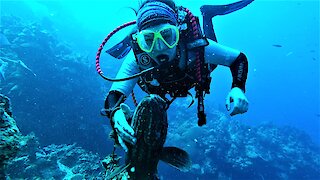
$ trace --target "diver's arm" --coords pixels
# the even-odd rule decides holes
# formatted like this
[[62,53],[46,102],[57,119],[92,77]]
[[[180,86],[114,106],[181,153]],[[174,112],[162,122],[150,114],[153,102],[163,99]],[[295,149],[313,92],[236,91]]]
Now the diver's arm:
[[239,51],[222,45],[215,42],[211,40],[207,40],[209,41],[209,45],[205,47],[205,62],[209,64],[220,65],[222,65],[230,67],[233,79],[232,88],[235,87],[239,87],[244,93],[245,91],[245,85],[247,77],[248,69],[248,62],[246,57],[243,53]]
[[[136,62],[135,57],[133,51],[130,51],[126,57],[126,58],[122,64],[118,73],[117,74],[116,79],[125,78],[136,74],[140,72],[140,70],[138,65]],[[138,78],[133,78],[135,79],[125,80],[127,81],[114,82],[111,87],[110,90],[110,91],[114,91],[115,90],[120,92],[126,96],[127,97],[129,96],[138,80]]]
[[[113,115],[114,112],[118,109],[119,109],[120,104],[123,103],[126,99],[126,98],[123,93],[122,93],[118,91],[114,90],[115,91],[109,91],[109,92],[105,100],[105,104],[104,104],[106,115],[110,120]],[[111,125],[113,128],[114,123],[115,122],[111,121]]]
[[[105,105],[104,114],[110,119],[110,123],[112,128],[110,135],[115,140],[116,144],[120,144],[126,152],[128,149],[126,146],[124,141],[134,144],[136,140],[134,136],[134,132],[127,121],[131,113],[130,108],[123,103],[134,87],[137,82],[138,78],[119,82],[114,82],[105,100]],[[116,78],[122,78],[126,77],[131,76],[139,72],[139,68],[135,61],[134,55],[131,51],[121,66]]]
[[107,96],[105,103],[106,114],[110,120],[110,124],[112,128],[112,130],[109,135],[112,139],[113,138],[116,144],[120,144],[127,153],[128,149],[125,143],[125,142],[129,142],[131,144],[135,144],[136,140],[134,136],[134,131],[130,125],[129,126],[131,116],[131,112],[130,107],[123,103],[121,103],[125,101],[125,95],[118,91],[110,91],[108,95]]
[[247,77],[248,71],[248,62],[246,56],[241,52],[237,58],[235,60],[230,66],[230,69],[232,74],[233,80],[232,84],[232,88],[236,87],[240,88],[244,93],[245,91],[245,85]]
[[[226,106],[228,111],[232,110],[231,111],[230,115],[232,116],[238,114],[242,114],[248,111],[248,108],[249,102],[244,93],[245,93],[245,85],[247,77],[248,69],[248,62],[246,56],[242,53],[240,53],[238,57],[235,60],[230,66],[230,68],[233,77],[232,88],[228,95],[226,99]],[[231,103],[235,103],[234,104],[233,108],[231,108]]]
[[231,65],[236,59],[239,56],[240,52],[240,51],[220,44],[216,42],[209,39],[208,38],[209,45],[207,46],[205,46],[205,62],[209,64],[222,65],[230,67]]
[[[120,104],[124,102],[127,96],[128,97],[129,96],[138,80],[138,78],[136,78],[129,80],[125,81],[115,82],[113,83],[105,100],[105,109],[109,111],[110,112],[106,112],[106,115],[110,118],[114,109],[119,108]],[[117,78],[122,78],[126,77],[131,76],[139,72],[139,68],[135,61],[135,58],[133,52],[131,51],[127,56],[123,63],[122,64],[120,69],[116,77]]]

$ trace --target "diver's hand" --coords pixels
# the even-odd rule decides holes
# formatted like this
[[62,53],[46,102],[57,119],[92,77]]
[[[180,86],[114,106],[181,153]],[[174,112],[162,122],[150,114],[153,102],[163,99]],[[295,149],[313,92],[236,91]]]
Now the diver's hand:
[[248,108],[248,101],[244,93],[240,88],[236,87],[232,88],[228,95],[226,99],[226,107],[229,112],[231,108],[231,105],[230,105],[233,101],[234,105],[233,109],[230,115],[232,116],[237,114],[241,114],[247,112]]
[[118,140],[120,144],[127,153],[128,149],[124,141],[125,141],[133,145],[136,143],[136,139],[134,136],[134,131],[130,125],[128,124],[127,119],[130,117],[131,113],[130,107],[123,103],[120,105],[120,109],[115,112],[113,118],[114,124],[115,122],[114,127],[117,133],[118,139]]

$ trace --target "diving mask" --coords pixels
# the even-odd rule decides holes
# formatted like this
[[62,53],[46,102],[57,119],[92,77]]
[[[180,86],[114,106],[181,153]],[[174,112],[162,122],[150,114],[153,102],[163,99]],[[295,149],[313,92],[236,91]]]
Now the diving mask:
[[148,29],[140,31],[133,35],[133,36],[137,41],[138,44],[141,49],[142,50],[148,53],[150,53],[153,49],[157,40],[158,39],[162,41],[167,47],[171,49],[177,45],[179,40],[179,31],[178,27],[169,24],[156,31],[150,30]]

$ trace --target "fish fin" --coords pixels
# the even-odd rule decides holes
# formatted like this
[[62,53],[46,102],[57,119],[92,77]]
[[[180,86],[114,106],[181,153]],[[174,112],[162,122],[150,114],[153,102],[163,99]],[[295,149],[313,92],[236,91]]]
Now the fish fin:
[[180,170],[181,171],[186,172],[190,170],[191,168],[192,162],[188,153],[185,151],[179,148],[175,147],[164,147],[162,150],[160,157],[160,160]]
[[114,57],[118,59],[122,59],[123,58],[130,52],[131,48],[130,42],[131,40],[130,36],[126,36],[123,40],[112,47],[110,49],[106,50],[106,54],[107,53]]
[[130,163],[126,165],[122,165],[116,168],[115,168],[113,172],[106,176],[106,179],[112,179],[127,169],[130,165]]
[[192,100],[188,107],[189,109],[194,103],[194,98],[192,94],[188,91],[187,93],[192,99]]
[[233,12],[243,8],[244,7],[248,5],[255,0],[242,0],[237,2],[224,5],[204,5],[200,7],[200,10],[202,14],[203,18],[203,24],[204,34],[210,39],[217,42],[217,39],[214,30],[212,22],[212,18],[215,16],[220,15],[225,15]]

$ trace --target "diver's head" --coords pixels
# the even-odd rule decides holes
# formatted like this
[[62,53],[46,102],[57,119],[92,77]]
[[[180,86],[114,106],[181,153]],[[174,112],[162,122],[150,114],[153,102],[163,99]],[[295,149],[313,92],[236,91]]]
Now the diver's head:
[[169,23],[173,25],[177,25],[178,24],[177,19],[177,14],[175,10],[176,8],[174,2],[171,0],[146,0],[140,7],[138,11],[137,12],[137,23],[138,29],[139,31],[147,28],[151,26],[155,26],[164,23]]
[[[136,35],[137,40],[140,47],[143,51],[147,52],[150,57],[156,60],[161,61],[168,61],[173,60],[176,55],[176,46],[179,40],[179,33],[177,15],[174,4],[168,4],[161,1],[149,0],[141,6],[137,13],[137,23],[138,31]],[[171,0],[167,2],[172,2]]]

